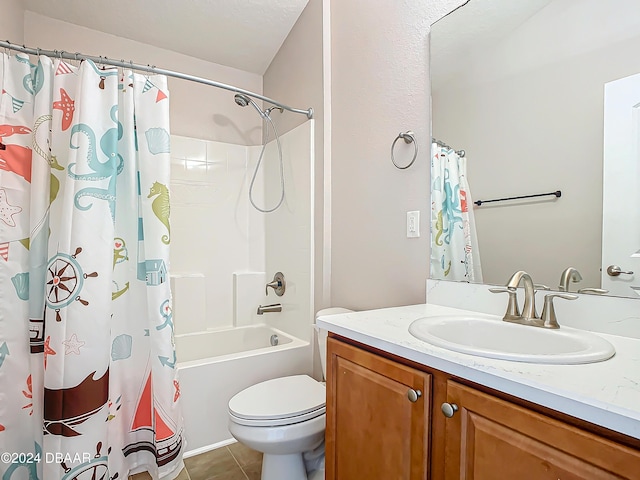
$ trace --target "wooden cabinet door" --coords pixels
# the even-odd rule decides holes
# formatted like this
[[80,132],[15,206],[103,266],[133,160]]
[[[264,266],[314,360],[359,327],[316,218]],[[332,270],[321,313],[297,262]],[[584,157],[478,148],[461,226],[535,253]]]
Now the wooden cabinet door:
[[[326,480],[423,480],[427,478],[428,463],[430,375],[373,354],[329,337],[328,342],[327,389]],[[415,402],[409,401],[408,394],[410,389],[422,392]]]
[[458,411],[450,418],[446,419],[445,480],[488,480],[507,479],[530,480],[559,480],[640,479],[640,451],[621,445],[546,416],[448,380],[447,385],[447,401],[458,406]]

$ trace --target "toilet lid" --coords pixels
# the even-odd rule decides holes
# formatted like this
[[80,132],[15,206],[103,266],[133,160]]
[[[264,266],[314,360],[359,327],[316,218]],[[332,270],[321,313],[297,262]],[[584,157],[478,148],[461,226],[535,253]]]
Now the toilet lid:
[[320,409],[324,409],[326,402],[326,389],[324,385],[306,375],[297,375],[295,376],[283,377],[270,380],[251,386],[235,395],[229,402],[229,412],[240,419],[257,420],[273,420],[301,416]]

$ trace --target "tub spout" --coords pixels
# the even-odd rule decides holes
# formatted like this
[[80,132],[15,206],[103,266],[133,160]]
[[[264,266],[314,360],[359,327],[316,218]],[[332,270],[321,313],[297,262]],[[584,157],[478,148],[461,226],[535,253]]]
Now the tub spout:
[[257,313],[258,315],[262,315],[265,313],[281,312],[282,310],[282,305],[278,303],[279,304],[264,305],[266,306],[260,305],[257,309]]

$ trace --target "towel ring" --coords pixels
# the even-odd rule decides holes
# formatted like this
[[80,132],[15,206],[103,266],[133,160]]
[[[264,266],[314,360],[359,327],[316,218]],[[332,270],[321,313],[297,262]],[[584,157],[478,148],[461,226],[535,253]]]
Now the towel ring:
[[[416,141],[414,132],[408,131],[403,133],[399,133],[395,139],[392,144],[391,151],[391,160],[395,167],[399,169],[406,169],[410,167],[415,161],[417,157],[418,153],[418,145]],[[399,166],[396,162],[394,156],[394,149],[399,139],[402,139],[408,144],[414,143],[414,154],[412,159],[407,165],[403,166]]]

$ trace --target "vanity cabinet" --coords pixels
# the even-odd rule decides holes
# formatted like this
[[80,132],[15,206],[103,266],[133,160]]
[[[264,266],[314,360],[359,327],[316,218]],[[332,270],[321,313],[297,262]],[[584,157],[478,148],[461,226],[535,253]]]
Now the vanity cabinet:
[[[326,459],[326,480],[395,479],[467,480],[578,480],[623,479],[640,480],[640,442],[602,428],[486,388],[429,368],[347,340],[328,338]],[[415,403],[408,400],[408,391],[420,389],[422,394]]]
[[429,453],[431,375],[329,337],[327,361],[327,411],[325,476],[327,480],[372,479],[424,480],[427,476]]
[[510,479],[533,480],[624,479],[640,479],[640,452],[597,435],[453,381],[449,380],[447,384],[447,403],[448,413],[454,413],[445,423],[445,480],[473,479],[478,480]]

